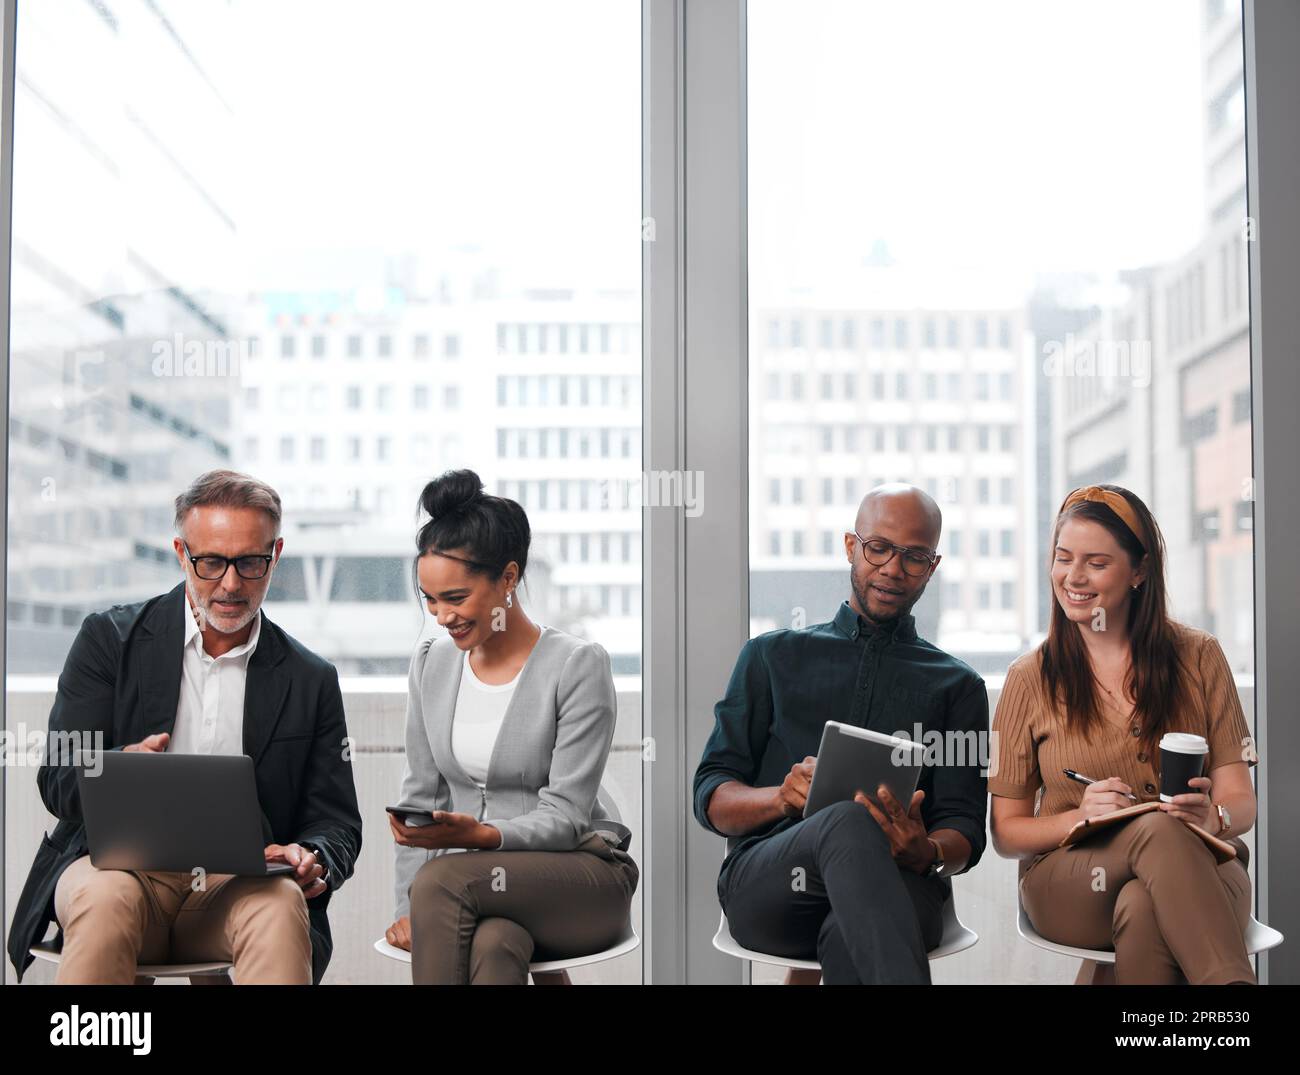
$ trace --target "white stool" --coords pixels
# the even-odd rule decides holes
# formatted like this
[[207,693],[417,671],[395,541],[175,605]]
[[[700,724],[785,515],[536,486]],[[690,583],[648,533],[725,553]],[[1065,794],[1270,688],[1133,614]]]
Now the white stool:
[[[593,954],[561,959],[534,962],[529,964],[529,974],[561,974],[567,971],[609,960],[634,951],[639,945],[639,938],[629,919],[620,938],[612,947]],[[410,952],[391,945],[385,938],[379,938],[373,946],[377,953],[410,965],[411,960]]]
[[[140,965],[136,967],[137,984],[152,984],[153,979],[187,977],[196,985],[232,985],[230,974],[232,963],[225,961],[213,961],[181,964],[152,964]],[[61,963],[62,953],[54,946],[54,941],[45,941],[32,946],[29,953],[36,959],[56,965]]]
[[[720,926],[713,940],[714,947],[724,953],[740,959],[784,967],[792,971],[820,973],[821,966],[816,960],[796,959],[759,952],[743,948],[731,935],[724,911],[721,917]],[[939,945],[926,954],[931,961],[964,951],[977,943],[978,935],[961,922],[956,912],[954,895],[944,902],[942,911],[943,931]]]
[[[1040,935],[1033,927],[1021,903],[1018,907],[1017,931],[1022,938],[1036,947],[1065,956],[1079,959],[1083,962],[1074,984],[1113,984],[1113,967],[1115,955],[1113,950],[1079,948],[1050,941]],[[1245,931],[1247,953],[1253,955],[1280,945],[1285,939],[1280,932],[1256,920],[1252,915]]]
[[[609,960],[633,952],[639,945],[639,938],[629,918],[618,941],[608,949],[593,954],[560,959],[534,962],[529,964],[529,974],[534,975],[554,975],[561,976],[559,984],[570,984],[567,975],[567,971]],[[392,945],[382,937],[372,945],[377,953],[409,965],[411,961],[410,952]],[[605,808],[610,819],[621,823],[621,815],[612,797],[602,785],[598,792],[598,800]]]

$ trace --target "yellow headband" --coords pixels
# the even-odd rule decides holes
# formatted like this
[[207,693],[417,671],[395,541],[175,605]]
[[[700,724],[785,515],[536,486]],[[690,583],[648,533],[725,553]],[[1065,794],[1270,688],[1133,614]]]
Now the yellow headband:
[[1076,504],[1087,501],[1103,504],[1111,509],[1124,523],[1145,551],[1147,544],[1142,535],[1143,530],[1134,511],[1125,497],[1118,493],[1094,485],[1079,488],[1069,494],[1060,508],[1062,513]]

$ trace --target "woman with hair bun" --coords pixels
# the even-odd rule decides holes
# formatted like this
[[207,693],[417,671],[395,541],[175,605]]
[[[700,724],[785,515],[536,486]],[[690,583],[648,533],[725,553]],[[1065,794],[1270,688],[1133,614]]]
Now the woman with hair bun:
[[476,473],[462,470],[445,473],[425,486],[419,504],[429,519],[418,531],[415,573],[420,596],[447,636],[422,642],[412,661],[409,683],[405,767],[399,803],[405,811],[431,815],[433,824],[411,825],[409,815],[389,817],[396,847],[396,919],[385,935],[390,943],[410,950],[414,984],[525,984],[531,961],[592,954],[613,945],[624,932],[640,871],[627,851],[631,833],[609,818],[597,796],[615,728],[616,698],[608,655],[602,647],[529,619],[517,594],[527,566],[530,532],[527,516],[517,502],[485,493]]
[[[1115,951],[1115,980],[1120,984],[1206,984],[1255,983],[1243,936],[1252,905],[1244,844],[1237,838],[1254,824],[1256,803],[1248,767],[1258,761],[1227,660],[1213,635],[1175,622],[1167,613],[1163,539],[1152,513],[1133,492],[1107,483],[1075,489],[1061,505],[1050,540],[1051,617],[1046,641],[1009,668],[993,724],[995,763],[989,774],[992,841],[1001,855],[1021,859],[1020,897],[1026,914],[1039,935],[1063,945]],[[1160,797],[1160,742],[1167,732],[1203,739],[1204,775],[1188,780],[1193,792]],[[1066,848],[1057,846],[1076,823],[1138,803],[1158,803],[1158,809],[1131,817]],[[1238,856],[1221,864],[1190,825],[1233,844]],[[1066,769],[1091,780],[1091,784],[1067,776]]]

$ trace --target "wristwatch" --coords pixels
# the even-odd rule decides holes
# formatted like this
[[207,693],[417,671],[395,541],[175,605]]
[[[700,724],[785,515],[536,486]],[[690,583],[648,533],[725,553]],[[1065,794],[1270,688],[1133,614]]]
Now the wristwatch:
[[316,844],[302,843],[300,842],[299,846],[315,854],[318,862],[322,866],[323,872],[319,880],[325,882],[328,886],[329,878],[329,868],[321,855],[320,849]]
[[944,861],[942,847],[939,842],[931,838],[927,838],[929,842],[935,850],[935,858],[926,871],[926,876],[931,877],[940,877],[944,876],[945,863]]
[[1225,805],[1221,804],[1214,804],[1220,821],[1220,826],[1215,835],[1219,835],[1231,828],[1231,820],[1229,812]]

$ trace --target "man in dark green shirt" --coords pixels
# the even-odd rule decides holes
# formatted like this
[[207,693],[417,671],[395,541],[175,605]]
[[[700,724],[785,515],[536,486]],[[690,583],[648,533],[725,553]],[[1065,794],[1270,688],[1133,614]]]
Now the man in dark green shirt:
[[[886,485],[870,491],[859,509],[854,533],[845,535],[852,591],[831,622],[797,630],[775,630],[748,641],[740,654],[694,780],[694,813],[703,826],[730,839],[717,888],[733,936],[742,946],[769,954],[820,960],[825,983],[929,983],[927,951],[939,943],[943,901],[951,896],[949,876],[975,866],[985,846],[988,709],[984,682],[969,666],[918,637],[910,611],[939,564],[940,511],[931,497],[910,485]],[[824,724],[828,719],[914,739],[930,747],[912,803],[900,805],[883,787],[819,811],[805,821],[802,816]]]

